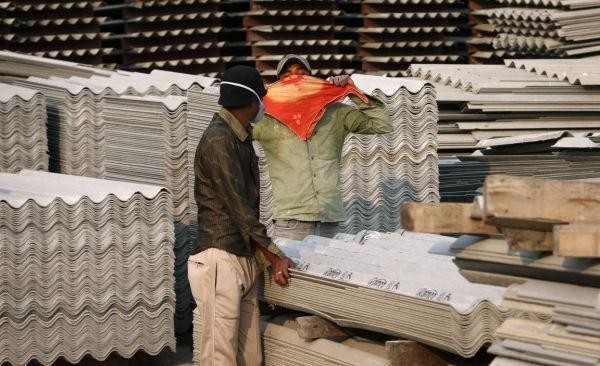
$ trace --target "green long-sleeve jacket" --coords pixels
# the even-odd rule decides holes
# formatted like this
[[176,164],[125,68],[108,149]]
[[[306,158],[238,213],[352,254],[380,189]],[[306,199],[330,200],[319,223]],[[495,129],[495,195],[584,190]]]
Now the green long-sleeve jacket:
[[274,193],[274,219],[293,219],[305,221],[340,222],[344,220],[344,215],[340,191],[340,162],[344,139],[348,133],[371,134],[387,133],[392,129],[389,116],[383,103],[371,97],[369,105],[357,97],[351,94],[350,97],[357,107],[336,103],[327,108],[308,141],[303,141],[286,126],[273,117],[268,115],[260,122],[255,125],[253,131],[253,138],[261,143],[265,151]]

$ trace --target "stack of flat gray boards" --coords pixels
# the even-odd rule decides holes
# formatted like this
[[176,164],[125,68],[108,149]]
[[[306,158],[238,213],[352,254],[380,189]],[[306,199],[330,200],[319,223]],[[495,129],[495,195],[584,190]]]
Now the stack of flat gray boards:
[[570,180],[600,177],[600,158],[594,155],[579,154],[563,155],[537,155],[493,155],[477,156],[471,155],[459,156],[454,160],[440,160],[439,170],[440,178],[440,192],[441,200],[447,202],[472,202],[478,191],[483,185],[486,177],[492,174],[503,174],[519,176],[528,176]]
[[507,242],[503,239],[488,238],[468,235],[463,235],[454,242],[451,247],[451,252],[456,256],[455,263],[463,272],[476,273],[490,273],[566,283],[595,287],[600,287],[600,259],[586,258],[561,257],[546,253],[520,250],[510,250]]
[[[517,136],[539,132],[558,130],[569,130],[575,135],[600,131],[600,95],[594,85],[574,85],[568,81],[502,65],[453,65],[413,64],[407,71],[408,75],[429,81],[435,86],[440,116],[438,141],[440,154],[472,153],[477,147],[479,141],[491,138]],[[579,64],[574,60],[571,65],[565,60],[564,67],[576,70]]]
[[351,134],[345,140],[342,152],[341,188],[346,218],[343,228],[345,232],[355,233],[360,230],[394,231],[399,228],[400,203],[409,201],[439,202],[438,184],[437,129],[437,108],[435,100],[435,91],[429,83],[403,78],[387,78],[374,76],[354,75],[352,79],[358,88],[384,102],[390,117],[393,131],[383,135],[367,135]]
[[406,232],[390,234],[371,232],[362,232],[356,235],[338,234],[338,240],[309,236],[301,242],[284,239],[277,241],[280,248],[297,263],[298,271],[293,271],[290,287],[280,287],[266,273],[261,295],[266,302],[319,315],[346,327],[361,328],[414,340],[470,358],[484,345],[494,340],[493,333],[503,320],[516,313],[499,307],[504,288],[470,283],[460,275],[450,255],[434,253],[446,252],[453,239],[439,235],[417,234]]
[[79,362],[85,355],[104,361],[112,351],[129,358],[140,349],[154,356],[167,347],[175,349],[173,322],[175,307],[173,272],[173,222],[168,192],[160,187],[22,170],[19,174],[0,173],[0,209],[2,216],[0,250],[0,340],[0,363],[24,364],[34,359],[47,366],[60,357],[71,363]]
[[22,169],[41,170],[48,171],[48,147],[46,131],[46,98],[36,90],[0,83],[0,172],[15,173]]
[[597,305],[600,292],[597,288],[570,285],[539,281],[529,281],[519,285],[512,285],[509,298],[505,298],[507,305],[517,308],[537,308],[547,312],[551,315],[551,323],[546,323],[537,321],[518,319],[510,319],[497,330],[498,340],[490,347],[489,352],[505,358],[509,358],[541,365],[598,365],[600,361],[600,310]]

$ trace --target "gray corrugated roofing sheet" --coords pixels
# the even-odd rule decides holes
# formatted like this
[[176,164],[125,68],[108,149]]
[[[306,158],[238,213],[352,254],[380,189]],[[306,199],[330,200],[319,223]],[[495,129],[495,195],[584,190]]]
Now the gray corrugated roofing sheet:
[[216,34],[220,33],[224,29],[221,27],[212,27],[208,28],[191,28],[171,30],[152,31],[138,32],[130,33],[129,36],[135,38],[150,38],[172,36],[186,36],[204,34]]
[[452,40],[437,40],[433,41],[409,41],[387,42],[368,42],[360,44],[360,48],[373,49],[385,49],[408,48],[429,48],[450,47],[454,46],[456,42]]
[[282,17],[304,17],[308,16],[323,17],[327,17],[340,16],[345,13],[339,10],[272,10],[264,9],[262,10],[254,10],[246,12],[245,15],[250,17],[257,16]]
[[352,40],[327,39],[325,40],[267,40],[254,42],[252,45],[255,46],[268,47],[291,46],[302,46],[306,47],[319,46],[353,46],[356,42]]
[[296,31],[297,32],[303,32],[310,31],[308,32],[323,31],[340,31],[344,29],[344,26],[336,25],[337,26],[331,25],[263,25],[259,26],[251,27],[250,30],[254,32],[269,33],[274,33],[283,31],[288,32]]
[[397,20],[402,19],[446,19],[451,18],[455,19],[458,18],[464,14],[464,12],[457,11],[451,12],[433,12],[413,12],[391,13],[375,13],[365,14],[364,17],[368,19],[393,19]]
[[170,14],[160,15],[142,16],[130,19],[128,19],[128,22],[158,22],[179,21],[192,20],[207,19],[222,18],[227,14],[223,12],[211,12],[209,13],[190,13]]
[[377,34],[419,34],[450,33],[455,32],[459,29],[456,27],[449,27],[441,26],[439,27],[378,27],[368,28],[362,27],[357,29],[358,33]]
[[82,1],[78,2],[59,2],[51,3],[29,4],[20,4],[16,5],[9,2],[4,2],[9,6],[18,6],[19,10],[27,11],[36,10],[34,11],[53,10],[67,10],[78,9],[95,8],[101,5],[103,1]]
[[558,60],[537,59],[525,60],[520,59],[510,60],[504,60],[507,66],[526,70],[530,72],[534,72],[540,75],[545,75],[550,78],[555,78],[566,81],[575,85],[600,85],[600,56],[590,57],[591,58]]
[[403,56],[369,56],[363,57],[363,61],[371,63],[403,63],[426,62],[455,62],[459,60],[464,57],[461,55],[405,55]]

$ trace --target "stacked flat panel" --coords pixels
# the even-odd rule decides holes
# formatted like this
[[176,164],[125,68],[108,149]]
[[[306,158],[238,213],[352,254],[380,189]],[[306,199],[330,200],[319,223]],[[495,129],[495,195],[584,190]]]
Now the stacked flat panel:
[[10,2],[6,9],[8,18],[4,19],[2,23],[6,23],[10,18],[10,31],[2,36],[9,50],[28,53],[40,56],[56,58],[91,64],[102,64],[104,56],[113,53],[112,49],[103,47],[103,40],[107,39],[109,33],[101,31],[100,25],[107,19],[96,15],[95,9],[103,3],[99,1],[80,1],[76,2],[54,1],[43,2],[18,0]]
[[249,50],[244,40],[240,9],[244,10],[244,4],[239,2],[212,0],[160,0],[158,1],[126,1],[122,11],[123,25],[123,34],[121,39],[122,57],[121,63],[124,68],[141,71],[146,71],[156,68],[196,74],[207,74],[214,75],[224,71],[227,66],[236,63],[248,63],[247,57]]
[[48,144],[46,132],[46,98],[36,90],[0,83],[0,172],[15,173],[23,169],[40,170],[47,171],[49,158],[48,153]]
[[456,256],[455,262],[465,276],[483,274],[488,277],[492,275],[508,276],[515,277],[521,281],[525,278],[545,280],[600,288],[600,259],[562,257],[538,251],[514,250],[510,249],[506,240],[465,235],[455,241],[451,247],[451,253]]
[[475,26],[476,30],[491,38],[491,44],[494,50],[505,52],[505,56],[568,57],[574,57],[587,56],[600,53],[600,31],[597,26],[600,16],[600,5],[592,2],[579,6],[562,2],[539,4],[526,4],[516,1],[496,1],[495,6],[508,6],[477,10],[472,13],[478,17],[480,22]]
[[471,283],[462,277],[452,262],[452,257],[445,254],[433,254],[446,251],[453,239],[443,236],[405,232],[390,234],[371,232],[361,232],[355,236],[346,234],[338,235],[337,239],[308,236],[303,242],[282,239],[277,243],[285,253],[297,263],[298,270],[293,271],[290,287],[279,287],[266,273],[262,295],[267,302],[290,308],[320,315],[343,326],[366,329],[414,340],[458,354],[464,357],[471,357],[484,345],[494,340],[493,332],[509,315],[536,316],[527,312],[516,312],[500,308],[501,298],[505,288]]
[[504,174],[516,176],[528,176],[570,180],[592,178],[600,178],[600,158],[597,153],[592,156],[579,148],[568,154],[533,154],[529,155],[517,154],[475,156],[469,155],[460,156],[452,160],[441,160],[439,165],[440,183],[439,187],[441,200],[447,202],[472,202],[478,194],[478,190],[482,187],[487,176],[494,174]]
[[359,65],[355,50],[355,42],[348,39],[341,39],[340,33],[347,29],[344,25],[337,24],[336,20],[346,15],[338,7],[337,2],[332,0],[320,1],[303,0],[299,1],[291,1],[253,0],[251,9],[244,17],[244,25],[247,31],[247,39],[252,45],[252,55],[256,61],[256,67],[266,79],[273,80],[276,76],[276,67],[280,59],[289,52],[305,56],[310,63],[313,70],[313,75],[320,76],[327,76],[353,72]]
[[[451,154],[473,152],[477,147],[478,142],[489,138],[519,136],[539,132],[557,130],[571,130],[575,133],[597,132],[600,127],[599,101],[600,97],[593,86],[581,85],[573,85],[567,81],[501,65],[462,65],[414,64],[407,70],[408,75],[432,82],[436,89],[438,105],[440,110],[439,141],[440,152]],[[578,63],[574,60],[572,64],[562,65],[576,70]]]
[[104,361],[113,351],[128,358],[140,349],[154,356],[166,348],[175,349],[173,325],[175,298],[173,290],[173,227],[168,192],[161,187],[142,185],[31,171],[23,171],[19,174],[0,173],[0,209],[6,218],[1,225],[0,262],[3,269],[0,278],[0,363],[26,364],[33,359],[48,366],[60,357],[75,364],[86,355]]
[[600,364],[600,311],[597,305],[600,290],[590,287],[578,286],[542,281],[528,281],[523,284],[512,285],[504,296],[503,302],[512,308],[519,309],[527,308],[549,313],[551,317],[551,323],[519,319],[510,319],[497,330],[498,338],[490,348],[489,352],[505,358],[531,363],[537,365],[554,365],[565,364],[583,366]]
[[369,72],[380,72],[387,71],[393,74],[406,68],[410,63],[419,62],[433,62],[454,63],[464,61],[466,57],[466,38],[467,20],[466,4],[459,0],[413,0],[409,1],[381,0],[369,0],[362,3],[363,27],[358,29],[360,45],[360,53],[363,63],[362,70]]
[[428,202],[439,202],[438,188],[437,125],[437,109],[435,91],[429,83],[403,78],[387,78],[375,76],[353,75],[353,81],[361,90],[383,101],[387,108],[393,128],[392,132],[384,135],[371,135],[349,134],[344,143],[342,153],[341,189],[346,219],[342,227],[342,231],[353,233],[361,230],[396,231],[400,224],[400,204],[407,201]]

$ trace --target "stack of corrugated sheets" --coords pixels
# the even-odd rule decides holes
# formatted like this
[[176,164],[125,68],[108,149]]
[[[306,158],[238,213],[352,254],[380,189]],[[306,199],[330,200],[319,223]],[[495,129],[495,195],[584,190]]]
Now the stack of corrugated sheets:
[[600,361],[600,310],[597,305],[600,297],[600,290],[596,288],[578,286],[539,281],[529,281],[523,284],[511,286],[511,290],[508,297],[505,296],[505,304],[515,308],[525,308],[548,312],[552,318],[551,323],[520,319],[509,319],[497,331],[498,340],[490,347],[489,352],[504,358],[527,362],[534,365],[565,365],[563,364],[586,366],[598,365]]
[[92,64],[102,64],[104,56],[111,54],[113,49],[103,47],[103,40],[108,39],[109,33],[101,31],[101,26],[107,19],[96,14],[95,9],[103,3],[101,1],[53,2],[27,1],[13,1],[6,7],[7,17],[4,21],[10,21],[9,26],[10,30],[3,35],[7,48],[14,51],[29,53],[39,56],[56,58]]
[[0,173],[0,209],[3,218],[0,263],[0,363],[25,364],[34,359],[43,364],[50,364],[60,357],[72,363],[79,362],[86,354],[103,361],[112,351],[129,358],[139,349],[154,356],[167,347],[175,349],[173,322],[175,299],[173,288],[173,222],[168,192],[160,187],[30,171],[23,171],[19,174]]
[[256,66],[263,76],[272,80],[276,75],[276,67],[280,59],[289,52],[306,56],[313,70],[313,75],[320,76],[326,76],[352,72],[359,68],[359,59],[355,52],[355,43],[345,38],[341,33],[348,29],[343,25],[338,24],[337,20],[345,16],[344,12],[338,9],[338,2],[332,0],[320,1],[307,0],[290,2],[284,2],[269,0],[253,0],[251,10],[244,15],[244,23],[247,33],[247,39],[252,45],[252,55],[256,61]]
[[435,100],[435,91],[429,83],[409,79],[354,75],[353,80],[361,90],[383,101],[387,108],[393,128],[392,132],[384,135],[368,135],[350,134],[344,144],[342,154],[341,188],[346,216],[346,220],[343,226],[344,231],[353,233],[365,229],[384,231],[394,231],[400,227],[400,203],[408,201],[431,202],[439,201],[438,187],[437,128],[437,108]]
[[358,29],[360,46],[359,52],[362,57],[362,70],[369,72],[387,71],[388,74],[396,74],[401,70],[406,69],[410,63],[419,62],[435,62],[454,63],[464,61],[467,54],[465,45],[467,22],[467,12],[466,3],[460,0],[368,0],[362,2],[363,27]]
[[[600,131],[600,96],[593,85],[574,85],[567,81],[501,65],[461,65],[413,64],[408,70],[408,75],[430,81],[435,86],[440,115],[440,122],[438,139],[441,152],[452,153],[474,151],[478,141],[490,138],[516,136],[551,130],[569,130],[576,134]],[[577,70],[578,62],[574,61],[570,65],[566,60],[562,67]]]
[[497,1],[497,6],[509,6],[495,8],[474,10],[473,14],[482,18],[481,22],[473,28],[485,36],[487,45],[491,44],[493,51],[487,51],[475,52],[474,57],[487,61],[499,56],[519,56],[523,55],[559,57],[572,57],[587,56],[600,53],[600,31],[597,26],[600,16],[600,2],[594,1],[576,3],[559,1],[552,3],[537,4],[530,2],[512,0],[510,1]]
[[147,71],[156,68],[199,74],[214,74],[224,71],[227,66],[233,62],[244,62],[249,49],[243,41],[243,32],[240,11],[244,9],[244,2],[221,1],[217,0],[203,1],[170,0],[166,1],[126,1],[122,8],[122,19],[124,34],[121,40],[122,56],[121,65],[127,69]]
[[0,172],[15,173],[22,169],[43,170],[48,170],[48,144],[46,132],[46,98],[36,90],[0,83]]
[[[349,339],[339,342],[324,338],[311,340],[302,339],[298,335],[296,321],[287,316],[282,316],[267,320],[261,319],[261,327],[264,365],[271,366],[283,366],[308,365],[321,366],[326,365],[337,366],[341,365],[348,366],[354,365],[367,366],[380,366],[389,365],[385,356],[385,346],[354,338]],[[202,334],[202,319],[199,311],[194,310],[194,332],[193,336],[194,346],[194,362],[198,365],[202,364],[200,352],[200,345]]]
[[[453,239],[439,235],[417,234],[406,232],[390,234],[371,232],[362,232],[357,235],[341,234],[335,239],[308,236],[303,242],[282,239],[277,242],[280,248],[297,263],[298,270],[294,271],[289,287],[278,286],[266,273],[261,295],[265,301],[289,308],[320,315],[343,326],[366,329],[414,340],[467,357],[473,356],[482,346],[494,340],[493,333],[503,320],[517,313],[499,308],[504,288],[470,283],[460,275],[450,256],[436,253],[446,253]],[[528,313],[519,313],[520,316],[535,316]]]
[[[368,366],[383,366],[389,364],[385,356],[385,346],[353,339],[349,339],[343,342],[338,342],[323,338],[312,340],[303,339],[298,336],[296,320],[283,316],[261,322],[261,328],[264,351],[264,364],[268,366],[303,365],[310,365],[319,366],[323,365],[332,366],[342,365],[347,366],[355,365]],[[367,350],[360,350],[361,344]]]
[[24,81],[15,81],[15,84],[40,91],[46,98],[48,110],[48,146],[50,153],[50,171],[103,178],[105,173],[104,134],[104,129],[99,116],[102,100],[105,96],[118,94],[111,88],[87,87],[69,82],[63,79],[59,80],[54,80],[31,77]]

